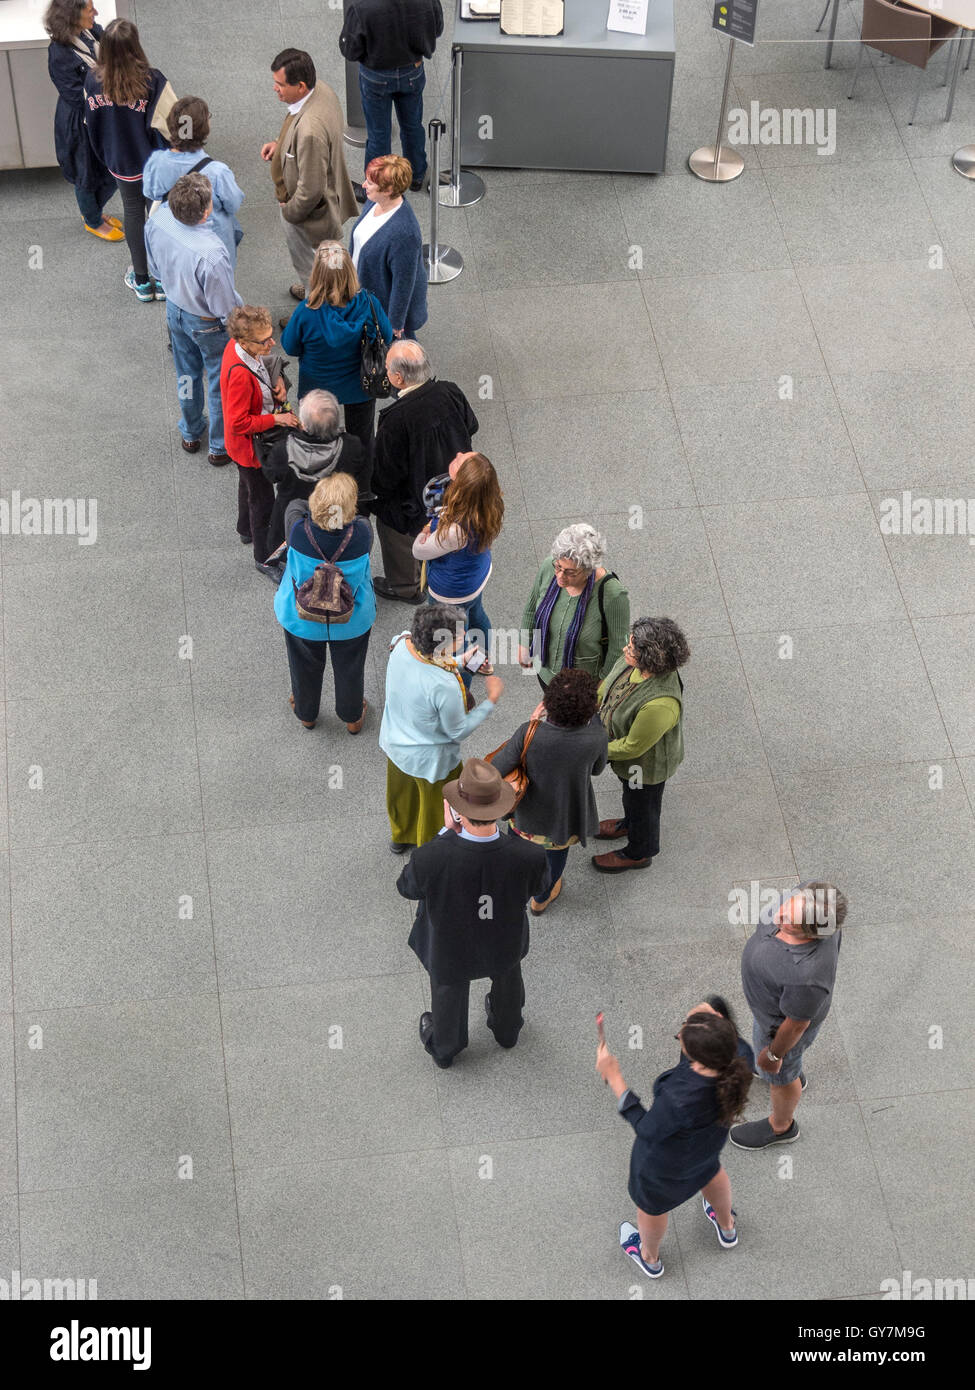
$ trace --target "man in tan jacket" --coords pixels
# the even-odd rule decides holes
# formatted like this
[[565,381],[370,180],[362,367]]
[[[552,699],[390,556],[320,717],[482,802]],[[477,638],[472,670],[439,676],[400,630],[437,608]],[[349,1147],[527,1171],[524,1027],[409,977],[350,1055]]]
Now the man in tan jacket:
[[343,223],[359,212],[343,153],[344,116],[334,90],[317,79],[311,55],[296,49],[285,49],[271,63],[275,93],[289,110],[277,140],[263,144],[260,157],[269,163],[283,222],[289,253],[300,281],[290,287],[291,296],[299,301],[305,297],[305,284],[310,274],[317,246],[324,240],[342,240]]

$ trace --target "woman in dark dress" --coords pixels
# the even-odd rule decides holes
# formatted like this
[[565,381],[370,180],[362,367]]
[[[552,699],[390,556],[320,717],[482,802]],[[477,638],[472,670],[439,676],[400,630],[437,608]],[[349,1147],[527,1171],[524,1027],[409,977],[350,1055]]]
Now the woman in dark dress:
[[55,148],[57,160],[65,179],[74,185],[76,198],[87,230],[105,241],[120,241],[125,236],[118,218],[104,218],[103,210],[116,191],[115,180],[91,147],[84,119],[84,80],[97,60],[102,27],[94,22],[97,11],[91,0],[52,0],[45,14],[44,26],[51,38],[48,53],[48,72],[59,94],[55,115]]
[[675,1038],[681,1045],[679,1065],[661,1074],[653,1084],[653,1105],[648,1112],[623,1080],[618,1061],[600,1041],[595,1068],[619,1099],[619,1111],[637,1132],[631,1155],[629,1193],[637,1208],[637,1226],[625,1221],[620,1228],[620,1246],[649,1278],[659,1278],[665,1270],[658,1251],[668,1223],[668,1213],[701,1191],[705,1214],[714,1226],[721,1249],[733,1248],[739,1241],[729,1179],[719,1160],[731,1125],[744,1110],[754,1070],[752,1049],[738,1035],[726,1004],[716,995],[709,1003],[698,1004],[688,1015]]

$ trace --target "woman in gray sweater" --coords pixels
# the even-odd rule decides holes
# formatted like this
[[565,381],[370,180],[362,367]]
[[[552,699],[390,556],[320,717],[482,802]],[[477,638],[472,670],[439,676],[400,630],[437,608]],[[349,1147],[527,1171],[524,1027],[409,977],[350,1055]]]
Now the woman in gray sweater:
[[[528,789],[514,812],[513,832],[547,849],[548,875],[538,898],[531,899],[530,910],[537,917],[560,895],[569,847],[576,843],[586,844],[586,837],[598,830],[599,823],[591,779],[605,768],[607,760],[607,735],[595,714],[598,703],[597,681],[585,670],[565,668],[554,675],[535,715],[543,715],[525,754]],[[491,761],[503,776],[517,768],[531,723],[523,724]]]

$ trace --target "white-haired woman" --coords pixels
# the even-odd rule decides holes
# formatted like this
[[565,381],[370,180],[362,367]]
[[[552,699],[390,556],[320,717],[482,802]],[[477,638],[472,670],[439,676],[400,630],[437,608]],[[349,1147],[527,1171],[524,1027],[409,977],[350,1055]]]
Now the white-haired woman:
[[550,556],[540,567],[527,600],[521,625],[530,645],[519,647],[519,661],[523,667],[534,666],[542,687],[546,689],[554,674],[564,668],[581,669],[601,680],[619,660],[628,637],[630,617],[628,595],[616,576],[601,564],[607,547],[604,537],[588,524],[578,523],[566,527],[555,537]]
[[388,316],[378,299],[363,289],[348,253],[337,241],[324,241],[316,251],[306,297],[288,320],[280,343],[285,353],[299,360],[298,397],[316,389],[330,390],[344,407],[346,431],[357,436],[371,456],[376,402],[361,389],[361,342],[364,327],[374,340],[377,322],[387,344],[394,339]]

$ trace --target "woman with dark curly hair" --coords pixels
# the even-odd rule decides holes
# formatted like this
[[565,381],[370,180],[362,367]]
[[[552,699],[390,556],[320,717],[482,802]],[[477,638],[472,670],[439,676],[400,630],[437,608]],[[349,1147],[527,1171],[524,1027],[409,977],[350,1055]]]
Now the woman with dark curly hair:
[[691,656],[683,632],[669,618],[642,618],[635,622],[622,655],[599,687],[600,703],[599,716],[609,736],[609,761],[622,783],[623,818],[601,821],[597,839],[628,841],[621,850],[594,856],[592,862],[599,872],[616,873],[648,867],[659,852],[660,812],[664,785],[684,759],[682,724],[683,683],[677,671]]
[[560,896],[563,885],[563,873],[571,844],[582,843],[598,828],[598,816],[591,779],[604,770],[607,760],[607,733],[596,716],[599,689],[594,678],[583,670],[566,668],[554,675],[532,720],[521,725],[491,761],[503,777],[517,767],[530,732],[524,763],[529,787],[514,812],[513,832],[546,848],[549,874],[537,897],[530,901],[532,915],[539,916]]
[[72,184],[86,230],[105,242],[123,240],[122,223],[116,218],[105,218],[103,210],[116,191],[115,179],[92,149],[85,123],[84,80],[98,60],[102,27],[95,22],[96,10],[92,0],[52,0],[44,16],[44,26],[51,39],[48,51],[48,72],[59,94],[55,112],[54,133],[57,162],[66,180]]
[[596,1070],[617,1096],[619,1113],[633,1126],[636,1135],[631,1153],[628,1193],[637,1207],[637,1224],[621,1222],[619,1237],[621,1248],[649,1278],[658,1278],[665,1272],[659,1251],[668,1223],[668,1213],[700,1192],[704,1213],[714,1227],[720,1248],[731,1249],[739,1239],[729,1178],[719,1159],[731,1126],[744,1110],[755,1062],[751,1048],[739,1035],[726,1004],[718,995],[690,1010],[675,1037],[682,1051],[678,1065],[658,1076],[653,1085],[653,1104],[648,1112],[623,1079],[618,1060],[601,1040],[597,1051]]

